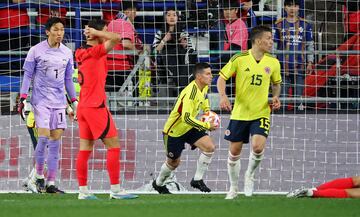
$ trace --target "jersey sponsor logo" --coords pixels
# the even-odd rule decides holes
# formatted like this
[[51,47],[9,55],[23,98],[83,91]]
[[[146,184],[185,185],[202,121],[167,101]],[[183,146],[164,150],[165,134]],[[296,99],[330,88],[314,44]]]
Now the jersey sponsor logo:
[[172,152],[170,152],[168,153],[169,157],[172,157],[170,158],[174,157],[174,154]]
[[250,70],[251,69],[247,68],[246,67],[245,72],[249,72]]
[[268,66],[264,68],[265,72],[265,73],[270,74],[271,71],[270,66],[269,68]]
[[227,129],[227,131],[226,129],[224,134],[226,135],[224,136],[229,136],[231,133],[231,131]]

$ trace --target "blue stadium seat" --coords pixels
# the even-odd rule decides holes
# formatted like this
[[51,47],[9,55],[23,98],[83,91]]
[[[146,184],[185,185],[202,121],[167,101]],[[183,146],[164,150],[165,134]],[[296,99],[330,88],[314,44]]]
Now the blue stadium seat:
[[20,90],[20,84],[21,80],[20,77],[14,76],[6,76],[2,75],[1,77],[0,75],[0,92],[19,92]]

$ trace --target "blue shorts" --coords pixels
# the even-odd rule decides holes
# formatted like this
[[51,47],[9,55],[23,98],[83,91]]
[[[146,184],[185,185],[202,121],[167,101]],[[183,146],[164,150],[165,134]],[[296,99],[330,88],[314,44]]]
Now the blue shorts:
[[256,134],[266,136],[267,138],[270,130],[270,120],[267,118],[260,118],[255,120],[249,121],[235,120],[231,120],[225,133],[224,139],[229,141],[232,142],[238,142],[249,143],[249,137]]
[[167,157],[174,160],[179,158],[181,155],[183,149],[185,149],[185,143],[187,143],[191,145],[192,150],[196,149],[196,146],[193,144],[201,138],[208,135],[205,131],[200,131],[194,128],[193,128],[183,135],[179,137],[172,137],[166,134],[163,134],[164,144],[164,145],[166,152]]

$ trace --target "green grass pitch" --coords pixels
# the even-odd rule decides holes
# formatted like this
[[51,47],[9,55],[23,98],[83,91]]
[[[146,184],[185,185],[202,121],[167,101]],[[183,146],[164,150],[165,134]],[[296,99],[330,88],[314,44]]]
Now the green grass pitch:
[[360,216],[360,200],[352,199],[313,199],[307,198],[293,199],[289,199],[284,196],[262,196],[258,195],[248,198],[241,195],[236,199],[231,201],[224,200],[224,195],[139,195],[139,199],[129,200],[109,200],[107,195],[103,194],[98,196],[100,200],[94,201],[83,201],[77,200],[77,194],[54,195],[26,194],[0,194],[0,217],[18,217],[22,216],[31,217],[31,216],[38,217],[67,217],[71,216],[78,217],[87,217],[91,216],[104,217],[116,216],[123,217],[133,216],[170,217],[176,216],[187,217],[229,217],[233,216],[242,217],[266,217],[279,216],[294,217],[298,216],[305,217],[309,216],[320,217],[341,216],[345,217]]

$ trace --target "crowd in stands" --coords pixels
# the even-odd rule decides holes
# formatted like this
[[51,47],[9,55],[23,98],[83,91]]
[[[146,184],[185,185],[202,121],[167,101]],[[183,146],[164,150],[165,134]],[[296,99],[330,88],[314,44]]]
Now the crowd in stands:
[[[249,12],[259,5],[259,1],[241,0],[226,0],[218,1],[210,0],[184,1],[187,10],[165,5],[158,11],[163,11],[164,15],[159,17],[152,16],[153,21],[147,21],[141,16],[142,22],[137,22],[138,2],[115,0],[90,0],[89,3],[119,3],[120,8],[114,7],[103,9],[103,18],[108,24],[108,30],[120,34],[123,38],[122,43],[115,48],[116,51],[128,50],[133,51],[135,55],[117,53],[108,55],[109,75],[107,81],[107,91],[118,91],[136,64],[137,56],[145,53],[151,55],[151,61],[147,61],[146,68],[152,70],[151,80],[152,84],[165,84],[169,87],[166,96],[175,97],[191,80],[191,67],[200,60],[197,51],[203,49],[195,45],[193,39],[207,32],[202,30],[213,30],[207,36],[209,40],[209,50],[214,51],[234,51],[211,55],[210,62],[216,70],[226,64],[234,53],[249,49],[248,36],[248,30],[252,28],[252,24],[249,19]],[[275,49],[286,52],[277,56],[282,64],[283,88],[283,96],[307,96],[304,87],[307,83],[306,76],[314,73],[316,61],[312,52],[315,50],[312,25],[299,14],[301,0],[284,0],[283,18],[268,24],[272,25],[275,45]],[[72,9],[68,6],[64,7],[58,0],[38,0],[39,5],[36,9],[39,15],[34,19],[29,18],[26,8],[12,5],[8,7],[0,6],[0,29],[27,30],[30,24],[43,25],[49,17],[55,16],[65,20],[70,23],[75,21],[65,15]],[[27,51],[31,45],[36,44],[39,40],[22,31],[9,34],[0,33],[0,51]],[[346,39],[353,37],[359,37],[360,10],[358,1],[340,1],[344,6]],[[21,76],[21,60],[13,61],[0,61],[0,75]],[[144,29],[148,27],[155,29],[152,43],[137,34],[137,29]],[[307,51],[307,55],[295,53],[289,54],[285,51]],[[141,83],[136,76],[131,80],[134,84]],[[13,4],[26,2],[24,0],[12,0]],[[43,3],[52,5],[50,7],[42,7]],[[0,57],[12,57],[14,56],[1,54]],[[197,30],[195,34],[187,30]],[[0,3],[10,3],[2,0]],[[201,7],[199,3],[205,3]],[[148,8],[142,8],[145,12]],[[147,86],[149,82],[145,82]]]

